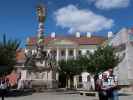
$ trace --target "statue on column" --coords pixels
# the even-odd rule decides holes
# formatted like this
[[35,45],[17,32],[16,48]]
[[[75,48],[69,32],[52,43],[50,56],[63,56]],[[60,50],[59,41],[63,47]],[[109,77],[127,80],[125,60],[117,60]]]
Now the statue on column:
[[42,5],[41,4],[37,6],[37,9],[38,21],[43,23],[45,21],[46,13],[46,8]]
[[37,9],[37,15],[39,23],[37,37],[37,45],[40,46],[44,44],[44,34],[43,36],[44,30],[44,23],[46,16],[46,9],[43,5],[39,4],[41,5],[38,5],[36,9]]

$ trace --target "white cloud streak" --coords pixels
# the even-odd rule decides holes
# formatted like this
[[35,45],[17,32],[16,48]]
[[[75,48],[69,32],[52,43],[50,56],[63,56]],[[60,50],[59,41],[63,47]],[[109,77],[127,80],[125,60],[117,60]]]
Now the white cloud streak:
[[[97,8],[106,10],[107,8],[107,10],[111,9],[122,8],[128,7],[130,4],[130,0],[91,0],[92,3],[93,1],[94,3]],[[88,0],[89,1],[90,3],[90,0]]]
[[61,28],[66,28],[70,29],[68,31],[69,33],[73,33],[78,31],[79,32],[95,32],[100,31],[105,29],[109,29],[113,26],[114,22],[112,19],[109,19],[101,15],[96,14],[89,10],[82,9],[78,9],[76,6],[72,5],[69,5],[67,6],[59,9],[55,12],[54,12],[56,24],[59,26],[63,27]]

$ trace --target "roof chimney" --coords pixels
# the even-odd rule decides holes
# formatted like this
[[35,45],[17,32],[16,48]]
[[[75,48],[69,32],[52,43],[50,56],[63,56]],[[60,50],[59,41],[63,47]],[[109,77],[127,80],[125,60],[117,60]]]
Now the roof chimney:
[[87,32],[86,36],[87,38],[91,38],[91,32]]
[[55,38],[55,32],[52,32],[51,34],[51,38]]
[[80,32],[76,32],[76,38],[80,38]]
[[108,39],[113,37],[113,35],[112,31],[109,31],[108,34]]

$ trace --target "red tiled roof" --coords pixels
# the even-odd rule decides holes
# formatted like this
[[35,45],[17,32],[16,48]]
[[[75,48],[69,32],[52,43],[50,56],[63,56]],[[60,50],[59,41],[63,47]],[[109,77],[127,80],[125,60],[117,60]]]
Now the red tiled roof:
[[[54,37],[56,38],[46,37],[44,39],[44,44],[47,44],[51,41],[55,39],[58,40],[66,39],[74,42],[80,45],[94,45],[92,44],[97,45],[102,44],[106,39],[107,38],[96,36],[92,36],[91,38],[83,37],[78,38],[74,37]],[[35,37],[31,37],[29,40],[28,45],[35,45],[36,43],[36,38]]]
[[[79,45],[99,45],[103,43],[103,42],[107,39],[103,37],[93,36],[91,38],[83,37],[78,38],[74,37],[60,37],[52,38],[49,36],[50,37],[45,37],[44,41],[44,45],[45,43],[46,45],[51,41],[55,39],[57,40],[61,40],[66,39],[74,42],[78,44]],[[24,62],[25,58],[24,49],[21,49],[17,51],[16,55],[16,59],[18,63]],[[36,39],[37,38],[33,37],[29,39],[28,45],[35,45],[36,43]]]

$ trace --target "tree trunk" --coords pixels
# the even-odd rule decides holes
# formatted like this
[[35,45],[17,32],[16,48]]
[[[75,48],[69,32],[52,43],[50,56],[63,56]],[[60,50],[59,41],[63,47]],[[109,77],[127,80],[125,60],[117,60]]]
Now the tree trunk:
[[71,88],[71,80],[69,76],[68,81],[68,88]]
[[67,74],[66,79],[66,88],[70,88],[70,78]]
[[4,96],[3,97],[2,95],[1,100],[4,100]]
[[68,81],[67,80],[68,80],[66,76],[66,87],[67,89],[68,87]]

